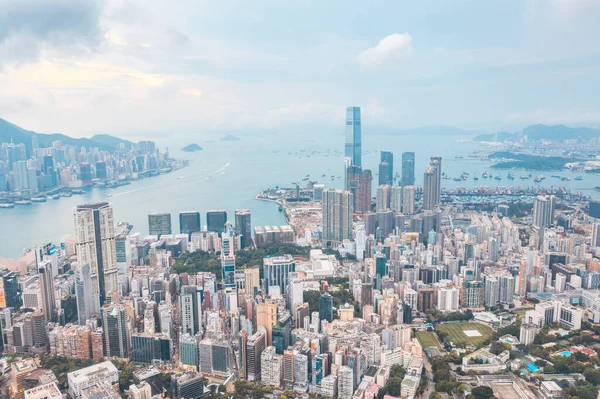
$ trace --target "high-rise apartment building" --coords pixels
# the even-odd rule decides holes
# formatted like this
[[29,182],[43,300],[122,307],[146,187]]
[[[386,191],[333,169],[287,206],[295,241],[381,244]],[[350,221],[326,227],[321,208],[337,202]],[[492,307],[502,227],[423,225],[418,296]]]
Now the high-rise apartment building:
[[184,211],[179,214],[180,234],[187,234],[190,238],[192,233],[201,231],[201,219],[200,212],[196,211]]
[[352,399],[353,394],[354,390],[354,370],[348,366],[341,366],[338,371],[338,399]]
[[346,128],[345,134],[346,138],[345,147],[345,157],[350,158],[351,162],[351,165],[357,166],[361,166],[362,147],[361,142],[361,116],[360,107],[346,107]]
[[430,164],[426,170],[424,175],[423,196],[423,210],[433,210],[441,201],[441,156],[432,156]]
[[235,211],[235,233],[240,239],[240,248],[243,249],[247,247],[251,247],[253,245],[252,238],[252,233],[251,214],[249,209],[240,209]]
[[170,235],[171,233],[172,235],[171,213],[152,213],[148,215],[149,235],[155,235],[159,237],[164,234]]
[[392,193],[392,186],[385,184],[387,185],[381,185],[377,187],[376,196],[376,210],[377,212],[389,210],[390,209]]
[[379,185],[393,185],[394,176],[393,173],[393,152],[382,151],[380,156],[381,156],[380,160],[379,169]]
[[86,309],[88,316],[92,314],[99,314],[101,308],[105,303],[109,293],[117,292],[118,288],[115,235],[113,215],[113,210],[109,203],[105,202],[91,204],[79,205],[75,211],[75,220],[77,261],[80,267],[88,264],[90,268],[91,289],[93,297],[89,302],[90,310]]
[[540,195],[534,198],[533,212],[533,216],[532,225],[540,227],[546,227],[550,226],[553,222],[554,210],[555,204],[555,200],[554,196],[548,196]]
[[276,387],[280,387],[283,373],[283,356],[276,353],[274,346],[268,346],[261,355],[261,380],[264,385],[268,385]]
[[401,212],[407,215],[413,214],[415,211],[415,194],[416,190],[414,185],[406,185],[402,187],[402,199]]
[[347,191],[337,190],[323,190],[323,197],[322,205],[323,215],[323,223],[322,227],[323,233],[323,241],[336,241],[340,242],[344,240],[352,238],[352,228],[353,212],[354,208],[353,203],[353,194]]
[[347,168],[346,173],[347,178],[346,179],[347,184],[345,189],[353,194],[354,206],[354,211],[357,213],[365,213],[371,210],[372,198],[372,172],[368,169],[364,169],[361,167],[352,165]]
[[48,260],[45,260],[38,264],[39,287],[42,301],[42,309],[44,313],[46,322],[50,322],[54,317],[55,307],[54,278],[53,280],[52,262]]

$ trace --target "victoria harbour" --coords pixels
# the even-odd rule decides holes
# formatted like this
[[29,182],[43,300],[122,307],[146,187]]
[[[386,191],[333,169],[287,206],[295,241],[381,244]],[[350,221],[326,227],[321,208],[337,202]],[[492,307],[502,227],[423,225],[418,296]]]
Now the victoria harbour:
[[[187,144],[165,140],[156,142],[161,147],[168,145],[173,158],[190,160],[189,166],[171,173],[132,182],[128,185],[112,189],[88,188],[84,194],[0,210],[0,256],[18,257],[24,249],[43,241],[58,242],[64,235],[73,233],[72,213],[76,205],[100,201],[110,201],[114,207],[116,220],[128,222],[144,235],[148,233],[148,213],[167,212],[175,215],[184,210],[197,210],[204,214],[211,209],[226,209],[232,216],[235,209],[251,209],[253,225],[285,225],[285,218],[278,210],[276,204],[254,200],[255,196],[260,190],[277,187],[293,187],[295,182],[304,187],[308,180],[322,183],[329,188],[343,188],[343,155],[340,149],[343,144],[343,132],[333,132],[328,135],[317,136],[300,141],[286,139],[289,134],[283,133],[263,136],[245,137],[238,141],[198,140],[204,149],[194,153],[187,153],[176,150]],[[379,148],[392,148],[397,158],[404,151],[416,152],[416,182],[422,182],[424,169],[429,160],[429,154],[441,154],[444,159],[446,175],[455,177],[467,172],[470,176],[463,181],[443,180],[442,188],[469,187],[563,187],[595,198],[598,193],[592,188],[600,184],[600,176],[591,173],[583,175],[583,180],[573,180],[579,173],[567,171],[543,172],[548,178],[539,183],[518,178],[523,173],[536,175],[536,170],[514,170],[515,180],[505,178],[510,171],[490,168],[495,162],[470,158],[468,154],[488,147],[471,140],[472,136],[437,135],[433,127],[430,134],[418,135],[379,135],[370,132],[363,135],[364,167],[376,170],[379,159]],[[493,175],[502,176],[502,180],[486,179],[473,180],[472,176],[486,172]],[[569,177],[570,181],[553,180],[550,175]],[[178,219],[173,218],[174,230],[178,230]],[[400,172],[401,165],[397,165],[395,172]]]

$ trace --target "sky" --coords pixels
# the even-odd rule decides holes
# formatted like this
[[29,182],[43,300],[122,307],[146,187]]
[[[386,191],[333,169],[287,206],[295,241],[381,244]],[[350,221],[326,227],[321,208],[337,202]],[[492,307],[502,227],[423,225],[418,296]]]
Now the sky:
[[600,0],[462,1],[458,0],[388,1],[303,1],[105,0],[0,0],[0,116],[22,127],[41,132],[59,132],[78,137],[94,134],[192,136],[207,132],[306,131],[314,129],[343,132],[346,105],[362,106],[363,129],[391,128],[398,129],[442,125],[480,131],[516,131],[535,123],[600,127]]

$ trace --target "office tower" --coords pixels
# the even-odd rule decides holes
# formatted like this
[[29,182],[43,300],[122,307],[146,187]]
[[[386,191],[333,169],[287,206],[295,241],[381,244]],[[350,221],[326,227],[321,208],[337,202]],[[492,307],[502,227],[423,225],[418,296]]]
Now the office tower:
[[261,326],[264,328],[266,336],[266,341],[267,345],[272,345],[272,335],[273,327],[277,322],[277,303],[264,302],[256,305],[256,323],[257,327]]
[[176,374],[171,376],[171,383],[172,393],[171,397],[174,399],[199,399],[206,396],[205,385],[205,378],[201,375],[194,371],[187,371],[182,373]]
[[299,328],[308,329],[308,325],[304,323],[305,318],[308,318],[310,312],[308,303],[304,303],[300,305],[297,305],[294,309],[294,320],[297,328]]
[[225,228],[225,224],[227,221],[227,212],[224,210],[211,210],[207,212],[207,230],[210,232],[217,232],[220,237],[223,232]]
[[131,361],[135,363],[140,363],[151,364],[155,362],[164,362],[171,359],[171,354],[172,342],[170,338],[161,334],[137,333],[132,334],[131,353]]
[[402,174],[401,183],[404,187],[404,185],[414,185],[415,181],[415,152],[404,152],[402,155]]
[[90,268],[90,275],[93,298],[89,303],[90,307],[86,311],[88,316],[92,314],[99,314],[101,307],[105,304],[108,294],[118,291],[116,252],[115,234],[112,208],[107,201],[93,204],[79,205],[75,211],[75,217],[77,262],[81,266],[89,264]]
[[336,241],[340,242],[347,239],[352,239],[352,230],[353,212],[354,208],[353,203],[353,194],[347,191],[337,190],[324,190],[322,203],[323,219],[322,229],[323,231],[323,241]]
[[271,346],[268,346],[261,355],[261,380],[264,385],[268,385],[276,387],[280,387],[283,373],[283,356],[276,353],[275,347]]
[[188,334],[182,334],[179,339],[179,359],[182,365],[186,368],[191,368],[196,370],[198,366],[198,352],[199,354],[198,345],[198,341],[195,336],[192,336]]
[[200,212],[196,211],[184,211],[179,214],[180,234],[187,234],[190,238],[192,233],[201,231],[201,221]]
[[283,256],[277,256],[263,259],[263,278],[264,284],[263,289],[265,293],[269,293],[269,287],[274,286],[279,286],[279,287],[283,296],[287,291],[287,287],[289,283],[289,273],[296,271],[296,265],[292,255],[285,255]]
[[393,211],[389,210],[383,211],[378,211],[376,215],[377,221],[376,239],[380,241],[384,241],[393,231],[394,225],[394,215]]
[[566,287],[567,277],[565,274],[561,273],[557,273],[555,278],[555,282],[554,286],[556,294],[557,293],[561,293],[565,291]]
[[279,316],[276,324],[272,328],[272,344],[276,349],[277,354],[283,354],[283,352],[291,343],[292,320],[290,311],[285,310]]
[[555,205],[554,200],[554,196],[548,196],[540,195],[534,198],[533,212],[533,216],[532,225],[540,227],[546,227],[550,226],[553,222],[554,208]]
[[324,184],[314,184],[313,187],[313,201],[316,202],[321,202],[322,200],[323,192],[325,189],[326,188]]
[[362,153],[361,140],[361,118],[360,107],[346,107],[346,130],[345,134],[346,138],[345,149],[345,157],[350,158],[351,160],[351,165],[357,166],[361,166],[361,157]]
[[354,390],[354,370],[348,366],[341,366],[338,371],[338,399],[352,399],[353,394]]
[[593,223],[592,233],[591,238],[591,247],[595,248],[600,246],[600,223]]
[[393,152],[382,151],[380,160],[379,169],[379,185],[393,185]]
[[367,235],[375,235],[377,231],[377,214],[373,212],[368,212],[364,215],[365,227],[365,231]]
[[202,302],[200,292],[196,286],[185,285],[181,287],[180,302],[180,322],[182,334],[188,334],[193,336],[201,330],[201,322]]
[[126,308],[122,305],[111,305],[107,304],[102,307],[102,312],[104,343],[104,352],[107,357],[127,358],[131,355],[130,340],[131,334]]
[[432,156],[430,164],[426,170],[424,175],[423,196],[423,210],[432,210],[441,202],[441,157],[437,156]]
[[233,230],[231,224],[227,222],[222,237],[221,265],[222,271],[222,279],[225,288],[236,288],[235,277],[235,268],[234,241]]
[[248,381],[259,381],[261,378],[261,357],[263,352],[267,346],[267,337],[265,328],[258,325],[257,332],[249,337],[246,344],[246,372]]
[[89,318],[94,314],[99,315],[100,311],[95,309],[98,305],[98,301],[93,292],[90,268],[89,264],[75,266],[75,287],[77,307],[78,317],[78,323],[83,326]]
[[328,293],[324,293],[326,294],[321,295],[319,299],[319,320],[326,320],[331,323],[333,319],[333,297]]
[[407,185],[402,187],[402,201],[401,212],[408,215],[415,213],[415,190],[416,192],[415,186],[411,185]]
[[372,198],[372,174],[370,170],[357,166],[353,165],[347,168],[347,181],[346,190],[353,194],[354,204],[354,211],[358,213],[364,213],[371,210]]
[[377,187],[376,196],[376,212],[382,211],[390,210],[390,206],[392,194],[392,187],[389,185],[381,185]]
[[172,234],[171,215],[170,213],[153,213],[148,215],[149,233],[151,235],[155,235],[159,237],[164,234],[168,235]]
[[243,249],[247,247],[251,247],[253,245],[252,238],[252,232],[251,215],[250,210],[246,209],[240,209],[235,211],[235,233],[240,239],[240,248]]
[[55,297],[54,282],[52,270],[52,262],[48,260],[44,260],[38,265],[39,285],[41,295],[43,312],[44,312],[46,323],[52,321],[54,317],[55,307]]

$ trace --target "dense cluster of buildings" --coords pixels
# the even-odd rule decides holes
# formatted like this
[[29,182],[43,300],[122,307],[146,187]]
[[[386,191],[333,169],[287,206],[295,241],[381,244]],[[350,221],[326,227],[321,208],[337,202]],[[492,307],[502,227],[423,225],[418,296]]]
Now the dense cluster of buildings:
[[0,143],[0,193],[9,198],[16,196],[24,198],[41,198],[42,193],[48,193],[60,188],[76,188],[93,185],[99,186],[114,185],[126,180],[135,179],[159,173],[161,168],[170,168],[172,164],[167,153],[160,153],[152,141],[141,141],[136,144],[128,142],[119,142],[117,148],[111,150],[109,145],[99,147],[86,147],[64,144],[59,140],[49,143],[39,142],[40,136],[33,134],[31,144]]
[[[237,210],[232,224],[223,210],[208,210],[204,220],[196,210],[179,213],[180,233],[173,232],[170,213],[148,214],[149,236],[133,233],[130,224],[115,222],[111,204],[105,202],[78,206],[74,211],[74,234],[56,246],[48,243],[35,249],[32,261],[18,270],[0,269],[0,310],[3,350],[8,353],[35,353],[99,361],[95,365],[68,374],[68,390],[73,399],[114,395],[119,372],[109,359],[125,359],[139,365],[128,392],[132,398],[146,399],[162,393],[161,368],[170,369],[173,398],[199,398],[206,394],[205,378],[218,385],[239,377],[281,389],[344,399],[373,397],[388,383],[392,366],[401,365],[406,372],[401,384],[402,397],[414,397],[419,389],[426,351],[415,337],[413,320],[427,312],[485,311],[477,321],[486,323],[485,313],[519,307],[525,298],[535,298],[539,303],[525,313],[520,328],[520,343],[531,344],[542,327],[558,322],[565,329],[580,329],[583,321],[600,322],[600,221],[579,210],[558,212],[555,197],[535,197],[532,222],[516,224],[501,212],[463,212],[441,204],[442,158],[432,156],[418,198],[414,178],[414,153],[403,153],[400,183],[393,174],[393,153],[382,152],[375,201],[371,194],[372,172],[361,167],[360,108],[350,107],[346,116],[346,190],[332,190],[320,185],[314,187],[312,201],[321,204],[322,224],[318,242],[304,239],[303,244],[338,250],[341,254],[354,256],[343,261],[321,249],[311,249],[308,259],[285,254],[265,257],[259,266],[238,265],[239,251],[274,242],[290,243],[299,242],[290,226],[252,228],[250,210]],[[26,360],[11,365],[12,397],[23,398],[55,397],[56,382],[42,379],[28,387],[24,382],[37,365]],[[184,252],[207,251],[220,266],[220,272],[174,273],[173,265]],[[482,348],[463,357],[463,370],[498,372],[506,368],[508,353],[493,354]],[[348,290],[343,288],[327,278],[343,278]],[[308,300],[309,292],[318,293],[316,302]]]

